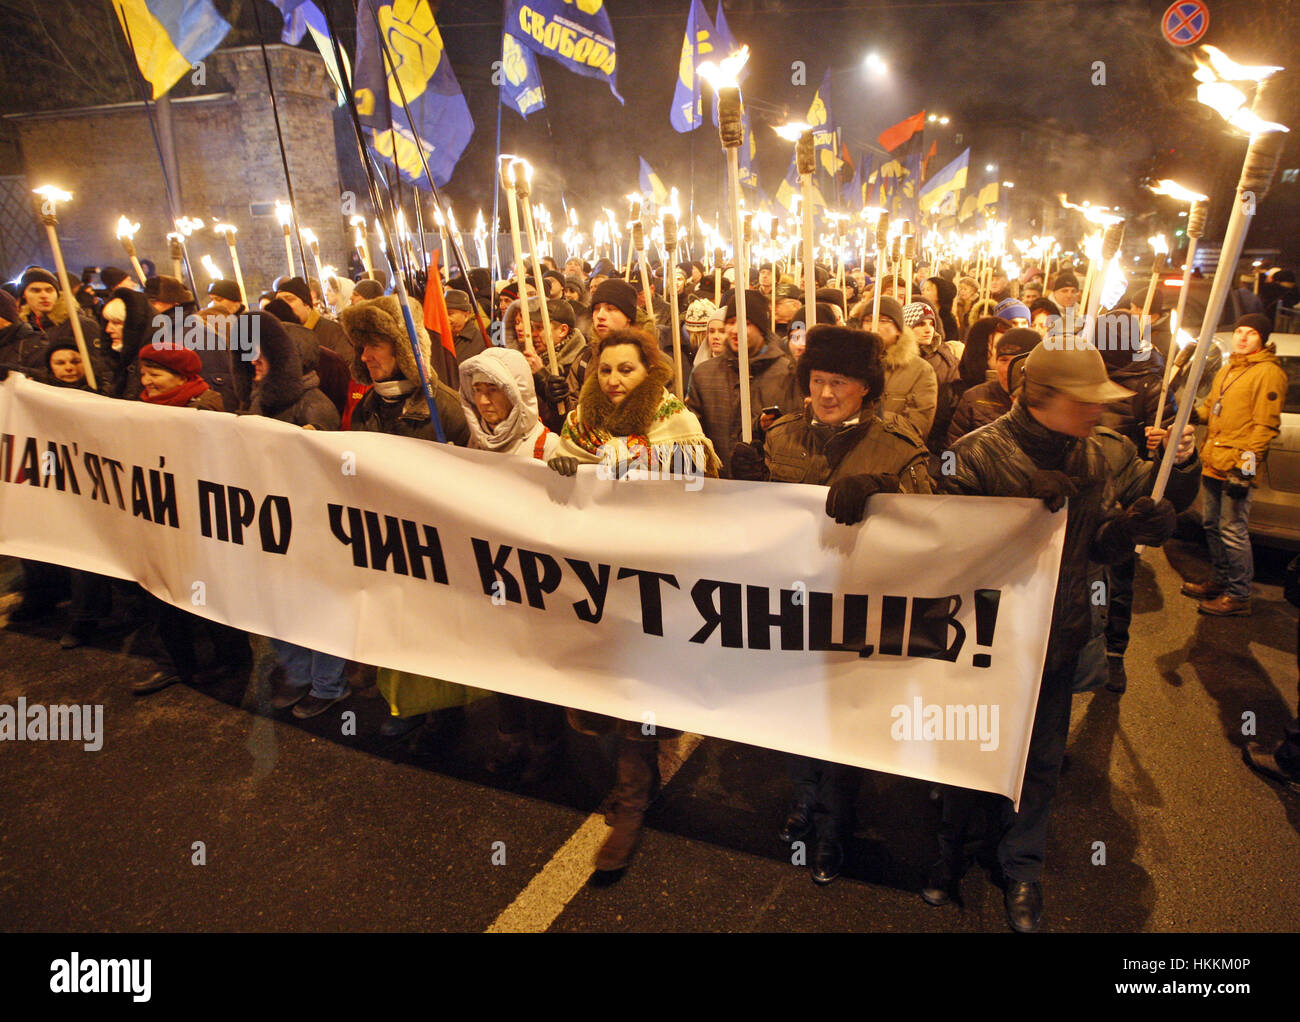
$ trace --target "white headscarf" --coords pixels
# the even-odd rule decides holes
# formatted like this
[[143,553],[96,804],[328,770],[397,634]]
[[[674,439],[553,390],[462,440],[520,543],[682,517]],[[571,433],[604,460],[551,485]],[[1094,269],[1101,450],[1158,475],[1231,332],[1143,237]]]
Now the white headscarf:
[[[509,453],[532,435],[539,423],[538,407],[532,375],[524,355],[518,350],[493,346],[460,364],[460,398],[470,432],[470,448]],[[481,382],[494,383],[507,395],[512,407],[508,416],[494,427],[487,426],[483,421],[474,402],[473,384]]]

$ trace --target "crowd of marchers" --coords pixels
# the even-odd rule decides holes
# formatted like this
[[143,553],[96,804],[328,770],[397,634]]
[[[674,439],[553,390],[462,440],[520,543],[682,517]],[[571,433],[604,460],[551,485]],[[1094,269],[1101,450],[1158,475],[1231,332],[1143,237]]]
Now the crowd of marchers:
[[[383,271],[317,280],[283,276],[248,310],[233,281],[213,281],[203,307],[181,279],[152,275],[140,291],[126,273],[110,267],[84,275],[69,303],[55,274],[35,265],[0,291],[0,372],[18,371],[57,388],[91,389],[68,307],[75,306],[97,393],[112,399],[274,418],[306,429],[380,432],[542,461],[561,475],[650,453],[714,478],[826,486],[826,514],[847,526],[861,522],[877,492],[1036,498],[1068,520],[1020,807],[1003,798],[959,789],[943,790],[938,854],[921,895],[934,906],[947,904],[980,846],[996,854],[1010,926],[1021,932],[1039,928],[1049,816],[1066,748],[1072,693],[1103,688],[1123,694],[1137,546],[1161,544],[1199,494],[1213,573],[1182,587],[1207,615],[1251,614],[1250,504],[1256,474],[1277,434],[1288,381],[1270,342],[1275,307],[1244,314],[1235,324],[1229,353],[1215,349],[1194,399],[1193,425],[1171,439],[1191,350],[1174,345],[1160,293],[1143,321],[1144,283],[1106,310],[1083,343],[1079,274],[1067,263],[1050,278],[1030,265],[1016,281],[995,268],[982,284],[947,262],[873,280],[871,265],[838,275],[816,266],[816,308],[806,308],[807,283],[767,264],[751,272],[740,304],[734,275],[688,262],[649,275],[599,262],[545,260],[541,279],[495,281],[481,269],[453,276],[443,296],[454,345],[432,343],[421,308],[411,300],[415,338]],[[61,646],[72,649],[131,615],[157,628],[158,669],[133,686],[139,696],[250,670],[249,636],[196,617],[131,585],[55,564],[23,561],[24,595],[9,621],[67,617]],[[618,735],[615,785],[602,806],[610,830],[594,861],[598,870],[627,867],[659,784],[657,744],[675,733],[500,693],[489,770],[536,783],[563,766],[565,728]],[[778,832],[784,842],[807,841],[812,880],[829,884],[841,871],[859,770],[790,756],[791,807]],[[349,663],[270,635],[275,660],[273,706],[302,719],[328,712],[351,695]],[[376,681],[392,707],[385,735],[434,727],[483,692],[381,668]],[[218,344],[185,346],[158,329],[178,308],[185,319],[256,327],[255,359]],[[1247,762],[1258,772],[1300,791],[1300,728],[1294,723],[1277,748],[1250,747]],[[1284,270],[1270,280],[1272,306],[1295,305],[1294,277]],[[1173,465],[1162,499],[1152,497],[1157,470],[1171,442]],[[750,431],[743,429],[741,393],[747,382]],[[748,381],[741,381],[740,345],[747,351]],[[1105,581],[1105,606],[1090,598]]]

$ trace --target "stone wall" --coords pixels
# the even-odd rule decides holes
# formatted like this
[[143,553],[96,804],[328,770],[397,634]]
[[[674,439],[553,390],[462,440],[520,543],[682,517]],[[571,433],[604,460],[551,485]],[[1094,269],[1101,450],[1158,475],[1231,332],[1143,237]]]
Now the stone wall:
[[[227,222],[236,226],[239,258],[251,300],[287,269],[282,230],[273,214],[254,216],[250,206],[288,199],[260,47],[246,47],[214,52],[207,63],[208,87],[200,95],[171,102],[181,199],[180,215]],[[27,179],[33,187],[51,182],[73,193],[74,199],[59,210],[59,239],[71,274],[88,265],[130,266],[114,232],[121,213],[142,225],[135,239],[140,256],[152,259],[161,273],[172,273],[165,236],[170,229],[162,175],[150,125],[140,104],[15,116]],[[342,212],[333,123],[334,91],[317,52],[278,45],[267,47],[301,225],[312,228],[320,240],[322,263],[346,268],[351,236]],[[206,290],[208,279],[199,262],[208,253],[227,277],[234,276],[225,241],[206,230],[190,238],[188,246],[199,288]],[[304,272],[294,245],[295,273]],[[309,276],[317,275],[308,250]],[[10,275],[22,267],[5,267]]]

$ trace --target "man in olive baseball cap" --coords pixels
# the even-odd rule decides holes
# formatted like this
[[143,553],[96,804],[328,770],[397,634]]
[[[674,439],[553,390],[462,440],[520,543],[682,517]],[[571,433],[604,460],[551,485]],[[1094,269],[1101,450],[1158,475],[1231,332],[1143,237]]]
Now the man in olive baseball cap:
[[1099,423],[1105,403],[1134,396],[1133,392],[1112,382],[1109,378],[1100,352],[1094,347],[1050,345],[1043,343],[1034,347],[1024,361],[1023,372],[1026,405],[1035,411],[1035,417],[1050,430],[1078,437],[1087,437]]

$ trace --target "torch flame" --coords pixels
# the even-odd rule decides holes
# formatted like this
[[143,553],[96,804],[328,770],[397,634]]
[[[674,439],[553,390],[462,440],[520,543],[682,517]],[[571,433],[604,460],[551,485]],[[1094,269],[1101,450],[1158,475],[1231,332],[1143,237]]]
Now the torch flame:
[[1200,48],[1205,54],[1214,72],[1221,81],[1246,81],[1259,82],[1282,70],[1280,66],[1249,66],[1238,64],[1215,46],[1205,45]]
[[366,218],[359,214],[355,214],[350,219],[350,226],[359,227],[363,230],[366,228],[367,224]]
[[310,247],[318,241],[312,229],[308,228],[302,228],[300,232],[303,242]]
[[140,224],[130,222],[124,214],[119,219],[117,226],[116,234],[117,238],[122,239],[122,238],[133,239],[135,233],[139,230]]
[[288,227],[291,217],[291,208],[277,199],[275,202],[275,209],[277,220],[282,227]]
[[1089,221],[1106,227],[1115,225],[1123,221],[1123,217],[1106,211],[1104,207],[1093,207],[1089,205],[1077,205],[1068,201],[1066,194],[1062,193],[1058,196],[1063,207],[1081,212]]
[[32,190],[35,193],[50,201],[59,202],[66,202],[72,200],[72,194],[52,185],[46,185]]
[[237,228],[233,225],[213,221],[213,231],[221,235],[226,235],[228,240],[230,235],[237,233]]
[[1166,255],[1169,251],[1167,239],[1163,234],[1158,234],[1148,239],[1156,255]]
[[222,273],[215,263],[211,255],[206,254],[201,257],[201,264],[211,279],[216,280],[224,279]]
[[1196,193],[1171,179],[1160,179],[1155,187],[1151,189],[1154,194],[1169,196],[1188,203],[1208,200],[1206,195]]
[[702,62],[697,69],[697,73],[715,89],[719,91],[725,88],[735,88],[738,84],[739,74],[749,58],[749,47],[745,45],[738,50],[734,51],[715,65],[712,61]]
[[773,127],[774,131],[781,137],[790,142],[797,142],[804,133],[811,130],[811,126],[803,122],[796,121]]

